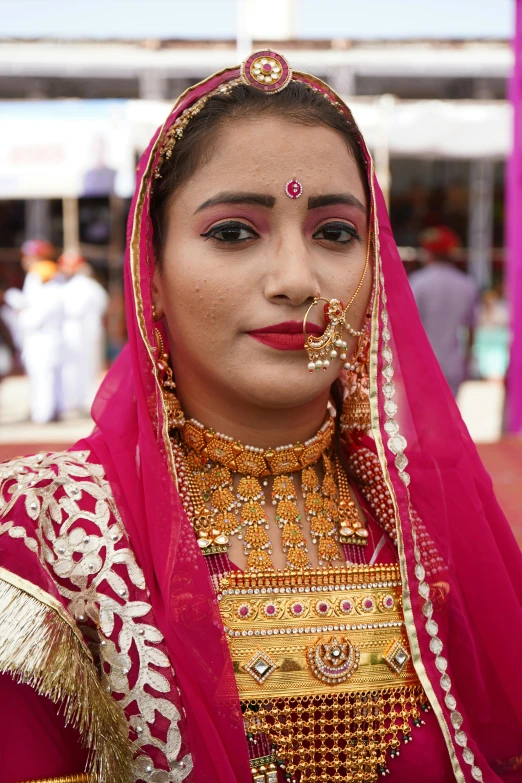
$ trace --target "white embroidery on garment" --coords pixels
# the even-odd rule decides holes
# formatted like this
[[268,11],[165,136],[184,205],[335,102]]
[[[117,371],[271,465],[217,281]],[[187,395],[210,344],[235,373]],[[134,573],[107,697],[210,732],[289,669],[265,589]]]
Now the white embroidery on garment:
[[[161,633],[152,622],[152,608],[148,600],[134,600],[135,596],[146,599],[147,594],[144,576],[131,549],[102,467],[88,461],[89,452],[75,451],[24,458],[0,465],[0,516],[7,520],[0,525],[0,533],[23,540],[26,547],[36,554],[52,578],[68,609],[100,658],[102,681],[124,711],[136,749],[135,764],[136,779],[156,783],[180,783],[190,775],[193,766],[190,754],[179,759],[182,741],[179,723],[181,716],[180,697]],[[13,507],[23,498],[27,515],[35,524],[34,531],[8,519]],[[165,719],[166,732],[155,731],[156,712]],[[115,571],[117,564],[125,569],[128,580]],[[136,652],[133,663],[130,651],[133,646]],[[151,757],[152,748],[154,752],[157,769]]]

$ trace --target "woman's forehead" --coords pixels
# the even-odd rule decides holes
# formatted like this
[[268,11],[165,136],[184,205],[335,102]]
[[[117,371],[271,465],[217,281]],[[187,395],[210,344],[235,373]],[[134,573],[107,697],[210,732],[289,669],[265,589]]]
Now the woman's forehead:
[[341,134],[325,125],[308,126],[276,117],[267,117],[232,121],[221,128],[212,150],[203,163],[195,171],[187,184],[187,191],[219,186],[220,190],[228,190],[232,187],[247,190],[257,189],[261,186],[284,189],[288,181],[297,178],[310,195],[318,195],[326,190],[335,191],[348,186],[364,196],[364,189],[357,164]]

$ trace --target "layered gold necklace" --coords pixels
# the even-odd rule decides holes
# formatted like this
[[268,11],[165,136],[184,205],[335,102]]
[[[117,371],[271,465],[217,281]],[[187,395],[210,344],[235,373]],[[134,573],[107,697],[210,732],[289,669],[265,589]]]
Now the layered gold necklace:
[[205,427],[194,419],[183,421],[179,427],[177,444],[183,455],[192,508],[190,515],[200,548],[205,555],[228,552],[231,537],[236,535],[243,543],[247,560],[247,570],[264,571],[273,569],[271,541],[268,534],[269,524],[266,508],[268,503],[274,504],[276,522],[281,531],[281,539],[288,569],[302,569],[311,567],[303,526],[303,520],[297,504],[297,480],[299,476],[307,523],[318,552],[319,564],[327,566],[340,558],[338,543],[363,546],[367,543],[368,533],[358,515],[344,470],[332,446],[335,427],[335,415],[330,409],[318,433],[305,442],[269,449],[250,447]]

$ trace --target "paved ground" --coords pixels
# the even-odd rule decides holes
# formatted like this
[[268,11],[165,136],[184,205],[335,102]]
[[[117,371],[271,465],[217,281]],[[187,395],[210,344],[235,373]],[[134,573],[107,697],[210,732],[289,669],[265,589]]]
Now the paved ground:
[[[522,438],[499,438],[503,391],[499,384],[466,383],[459,395],[459,404],[465,420],[475,440],[482,459],[493,480],[498,499],[511,524],[518,542],[522,547]],[[67,448],[92,430],[92,421],[87,417],[73,417],[63,421],[43,426],[32,425],[28,420],[28,386],[25,378],[7,378],[0,385],[0,461],[45,450],[54,451]],[[488,411],[488,416],[484,416],[484,411]]]

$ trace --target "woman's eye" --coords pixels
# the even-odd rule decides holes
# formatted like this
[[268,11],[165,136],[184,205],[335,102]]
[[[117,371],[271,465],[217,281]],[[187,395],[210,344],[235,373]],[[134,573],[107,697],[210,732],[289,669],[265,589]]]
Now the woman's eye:
[[205,233],[200,235],[206,239],[211,238],[223,243],[234,244],[240,243],[250,239],[257,238],[259,235],[252,228],[245,224],[234,222],[214,226]]
[[313,237],[314,239],[325,240],[341,244],[347,244],[355,240],[359,240],[360,236],[354,226],[344,223],[337,223],[331,222],[322,226],[314,233]]

